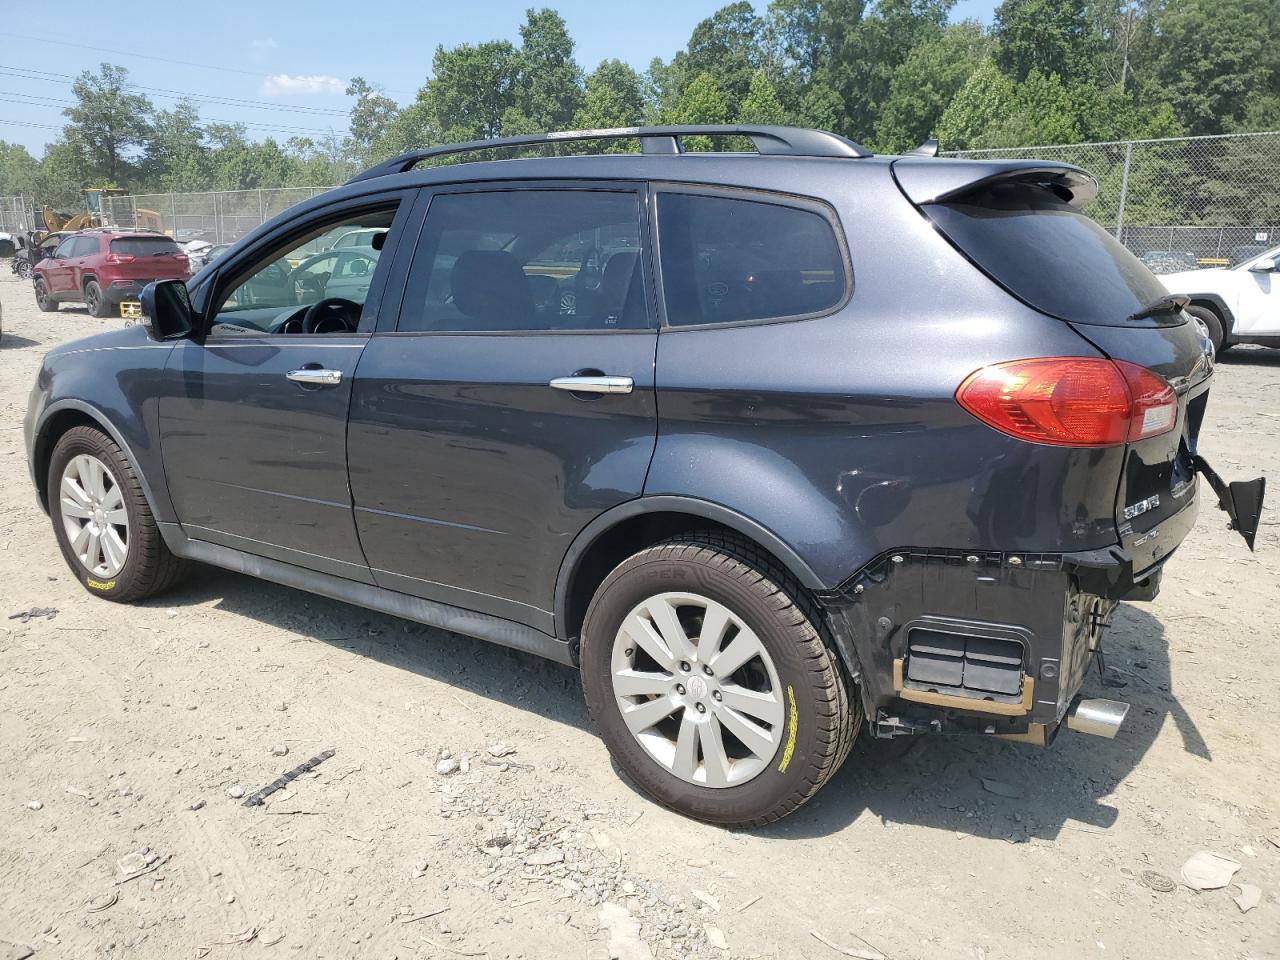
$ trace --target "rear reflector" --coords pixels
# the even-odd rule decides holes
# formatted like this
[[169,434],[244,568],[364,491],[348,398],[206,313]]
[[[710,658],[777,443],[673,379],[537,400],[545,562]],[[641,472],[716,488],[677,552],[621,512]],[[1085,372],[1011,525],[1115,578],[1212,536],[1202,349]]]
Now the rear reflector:
[[1100,447],[1135,441],[1167,432],[1176,425],[1177,405],[1175,392],[1163,378],[1147,369],[1129,362],[1083,357],[1021,359],[985,367],[968,376],[955,393],[957,402],[971,414],[1003,433],[1032,442],[1067,446]]

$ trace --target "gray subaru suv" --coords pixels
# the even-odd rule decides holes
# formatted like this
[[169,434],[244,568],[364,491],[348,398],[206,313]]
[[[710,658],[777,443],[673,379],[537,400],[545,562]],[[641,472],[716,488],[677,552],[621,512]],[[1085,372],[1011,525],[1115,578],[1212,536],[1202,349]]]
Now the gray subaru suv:
[[[855,738],[967,733],[1048,744],[1064,726],[1113,737],[1126,706],[1079,695],[1117,602],[1149,600],[1196,514],[1200,475],[1252,549],[1264,481],[1225,484],[1196,453],[1215,358],[1199,328],[1139,261],[1080,211],[1097,189],[1085,171],[1056,162],[943,160],[928,145],[910,156],[875,156],[845,138],[810,129],[738,126],[577,131],[423,149],[394,158],[262,225],[190,280],[155,283],[143,294],[144,323],[50,350],[31,396],[25,431],[33,480],[67,562],[90,593],[131,602],[173,586],[196,560],[535,653],[578,668],[590,711],[619,766],[651,797],[687,815],[726,825],[762,824],[796,810],[841,766]],[[691,134],[755,146],[738,154],[685,152]],[[635,154],[564,155],[575,141],[633,145]],[[316,256],[355,231],[371,240],[359,257]]]

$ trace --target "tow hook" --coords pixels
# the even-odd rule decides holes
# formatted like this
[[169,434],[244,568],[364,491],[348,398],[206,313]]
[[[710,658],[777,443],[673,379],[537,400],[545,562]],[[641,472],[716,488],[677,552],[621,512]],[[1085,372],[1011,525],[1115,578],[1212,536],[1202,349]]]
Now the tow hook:
[[1115,737],[1124,721],[1130,707],[1127,703],[1105,699],[1076,697],[1067,713],[1066,722],[1069,729],[1086,734],[1111,739]]

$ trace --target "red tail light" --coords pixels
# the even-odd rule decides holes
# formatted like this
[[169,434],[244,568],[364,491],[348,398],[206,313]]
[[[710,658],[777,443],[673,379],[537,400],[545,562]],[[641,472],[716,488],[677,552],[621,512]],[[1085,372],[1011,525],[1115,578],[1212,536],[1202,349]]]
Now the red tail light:
[[968,376],[955,393],[957,402],[971,414],[999,431],[1030,442],[1068,446],[1099,447],[1135,441],[1167,432],[1177,424],[1177,400],[1172,387],[1156,373],[1135,364],[1098,358],[1075,357],[1017,360],[985,367]]
[[125,255],[112,253],[108,253],[105,258],[105,262],[109,264],[125,264],[132,263],[136,258],[131,255]]

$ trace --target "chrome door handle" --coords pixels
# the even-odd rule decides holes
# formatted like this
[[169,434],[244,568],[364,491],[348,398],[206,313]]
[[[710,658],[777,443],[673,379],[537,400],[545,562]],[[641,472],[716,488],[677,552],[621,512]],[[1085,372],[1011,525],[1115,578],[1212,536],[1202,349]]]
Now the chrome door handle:
[[339,385],[342,380],[342,371],[338,370],[314,368],[305,368],[289,371],[286,376],[289,380],[300,383],[318,385]]
[[623,394],[630,394],[635,386],[631,377],[615,376],[570,376],[557,378],[550,381],[549,386],[555,389],[578,393]]

